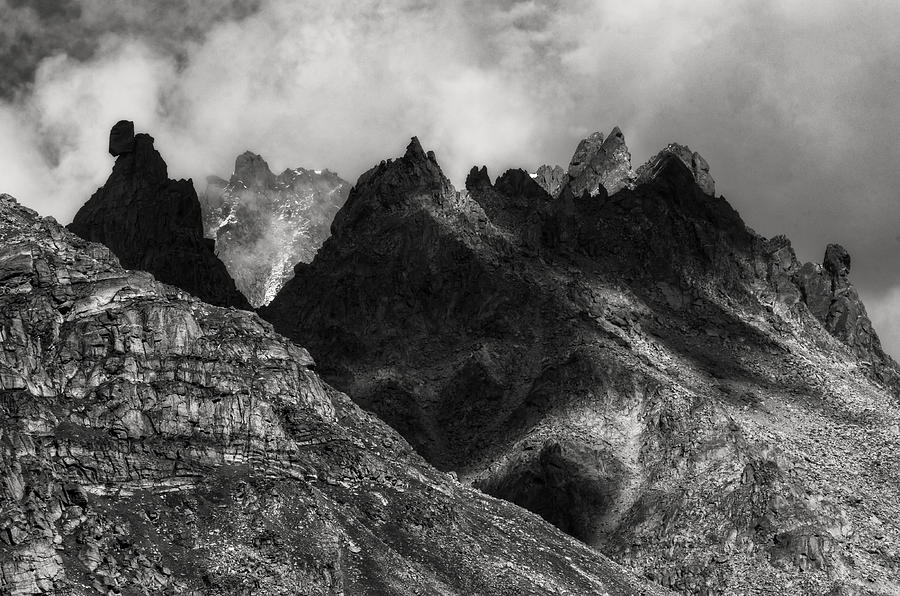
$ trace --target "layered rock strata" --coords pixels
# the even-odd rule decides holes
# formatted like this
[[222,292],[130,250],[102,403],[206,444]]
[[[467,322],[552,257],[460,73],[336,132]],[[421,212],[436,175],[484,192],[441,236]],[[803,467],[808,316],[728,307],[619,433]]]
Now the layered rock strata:
[[289,342],[251,312],[211,306],[147,273],[125,270],[107,247],[84,240],[0,194],[0,524],[0,593],[18,596],[34,594],[309,594],[598,594],[623,595],[660,594],[603,557],[514,505],[488,497],[425,464],[399,435],[319,379],[308,351]]

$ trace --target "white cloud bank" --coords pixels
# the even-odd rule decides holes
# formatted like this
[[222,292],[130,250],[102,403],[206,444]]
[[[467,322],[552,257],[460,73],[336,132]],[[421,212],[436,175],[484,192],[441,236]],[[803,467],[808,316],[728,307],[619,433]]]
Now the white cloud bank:
[[[0,188],[40,211],[66,221],[108,174],[112,160],[106,153],[107,130],[118,118],[133,118],[138,129],[152,133],[174,176],[202,180],[207,174],[230,174],[234,156],[248,148],[262,154],[277,169],[289,167],[331,168],[350,180],[383,158],[398,155],[413,133],[435,152],[448,174],[459,184],[472,165],[486,163],[494,176],[509,167],[567,162],[579,137],[620,124],[639,163],[672,139],[688,144],[708,158],[719,187],[752,227],[767,235],[786,233],[804,259],[820,260],[826,242],[842,242],[853,254],[853,278],[867,294],[882,296],[900,280],[898,241],[900,170],[900,113],[894,103],[900,92],[900,2],[776,1],[610,2],[533,0],[496,2],[416,0],[381,2],[265,0],[250,8],[230,7],[241,20],[222,14],[221,3],[183,3],[79,0],[84,26],[115,22],[89,56],[51,55],[40,61],[32,88],[0,106]],[[900,329],[889,325],[886,313],[900,312],[900,294],[868,306],[889,348],[900,354]],[[31,16],[6,26],[36,31]]]

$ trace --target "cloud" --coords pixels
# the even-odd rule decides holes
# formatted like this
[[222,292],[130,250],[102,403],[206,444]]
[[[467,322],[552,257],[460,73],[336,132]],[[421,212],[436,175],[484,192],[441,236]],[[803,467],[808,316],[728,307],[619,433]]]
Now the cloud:
[[878,334],[884,348],[896,358],[900,353],[896,348],[900,345],[900,283],[882,293],[871,296],[862,296],[874,328]]
[[[247,149],[263,154],[276,170],[290,167],[331,168],[350,180],[382,159],[401,153],[408,137],[417,134],[458,184],[472,165],[487,164],[495,176],[510,166],[532,168],[543,162],[566,164],[580,137],[620,124],[638,163],[669,141],[685,142],[708,158],[719,188],[759,233],[789,235],[802,259],[819,260],[827,242],[842,242],[854,257],[853,279],[867,295],[884,296],[898,281],[900,157],[900,114],[893,105],[900,92],[900,3],[797,2],[696,0],[686,3],[537,0],[459,1],[409,0],[360,2],[297,0],[159,2],[80,0],[40,3],[0,0],[4,21],[0,55],[11,83],[0,91],[0,187],[41,211],[66,221],[107,175],[112,160],[105,154],[107,127],[124,116],[155,136],[173,175],[203,180],[207,174],[229,175],[235,156]],[[872,318],[892,307],[880,300]],[[884,343],[900,353],[900,338]]]

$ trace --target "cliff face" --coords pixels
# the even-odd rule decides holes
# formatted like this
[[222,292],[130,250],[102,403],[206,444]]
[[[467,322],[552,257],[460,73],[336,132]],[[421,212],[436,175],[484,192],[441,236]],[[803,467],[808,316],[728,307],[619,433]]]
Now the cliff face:
[[247,309],[251,306],[236,288],[224,265],[214,254],[214,241],[204,239],[200,205],[191,180],[174,181],[168,178],[166,164],[153,146],[154,138],[145,134],[134,135],[133,123],[122,121],[111,130],[109,151],[117,158],[109,179],[76,214],[68,228],[83,238],[104,244],[113,251],[124,267],[150,272],[161,281],[177,286],[212,304]]
[[613,563],[525,511],[472,490],[425,464],[399,435],[318,378],[309,353],[273,332],[271,326],[249,312],[211,306],[145,273],[125,270],[106,247],[85,241],[0,194],[0,464],[0,592],[7,594],[432,594],[656,594]]
[[606,194],[613,194],[625,188],[631,187],[635,176],[631,166],[631,155],[625,143],[624,136],[619,127],[615,127],[605,139],[602,133],[596,132],[580,142],[569,165],[563,188],[567,188],[575,197],[586,193],[591,196],[595,196],[599,193]]
[[350,185],[332,172],[299,168],[286,170],[277,176],[272,173],[267,163],[258,155],[247,151],[236,159],[234,172],[229,181],[210,176],[205,192],[200,196],[205,236],[215,239],[217,255],[225,264],[239,289],[255,307],[267,304],[292,276],[294,266],[299,262],[308,263],[329,234],[331,221],[346,199]]
[[[898,367],[883,351],[847,276],[850,258],[830,246],[823,267],[799,264],[786,238],[765,239],[752,232],[724,199],[714,196],[706,162],[686,148],[670,145],[634,175],[604,177],[603,172],[629,172],[617,158],[609,171],[584,154],[624,155],[623,142],[609,153],[600,138],[580,147],[572,163],[587,164],[554,199],[523,171],[508,171],[493,185],[485,169],[472,169],[465,192],[457,192],[441,172],[436,158],[413,140],[402,158],[382,163],[362,176],[333,223],[332,234],[311,264],[297,266],[295,277],[262,313],[278,330],[311,349],[325,378],[386,420],[437,468],[456,471],[462,481],[519,504],[626,565],[681,593],[887,594],[897,590],[900,536]],[[580,194],[570,183],[591,177]]]

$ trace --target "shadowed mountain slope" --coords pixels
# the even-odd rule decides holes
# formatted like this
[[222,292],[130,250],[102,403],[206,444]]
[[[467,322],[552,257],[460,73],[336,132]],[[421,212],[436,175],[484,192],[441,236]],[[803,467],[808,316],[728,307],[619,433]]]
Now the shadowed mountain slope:
[[0,593],[19,596],[29,594],[305,594],[433,594],[437,595],[608,594],[612,596],[661,594],[597,553],[524,510],[464,486],[426,464],[396,432],[318,379],[307,351],[287,341],[253,313],[211,306],[142,272],[124,270],[106,247],[85,241],[0,194],[0,464]]
[[361,176],[312,264],[297,266],[294,277],[262,313],[278,330],[311,349],[325,378],[388,422],[437,468],[456,471],[463,481],[528,508],[620,562],[683,594],[892,594],[898,591],[900,531],[900,417],[897,364],[884,353],[849,280],[847,251],[830,246],[823,266],[798,263],[786,238],[764,239],[747,227],[723,197],[714,197],[705,159],[679,145],[670,145],[634,174],[621,133],[582,142],[574,160],[579,187],[552,197],[524,171],[509,171],[492,184],[486,170],[473,169],[464,192],[457,192],[415,138],[401,158],[384,162]]
[[117,256],[124,267],[150,272],[161,281],[177,286],[214,305],[250,309],[250,304],[236,288],[224,265],[214,254],[214,241],[204,238],[200,204],[191,180],[169,180],[166,164],[153,145],[154,139],[146,134],[134,134],[133,123],[121,120],[112,130],[110,136],[110,153],[117,158],[109,179],[79,210],[68,228],[83,238],[104,244]]

